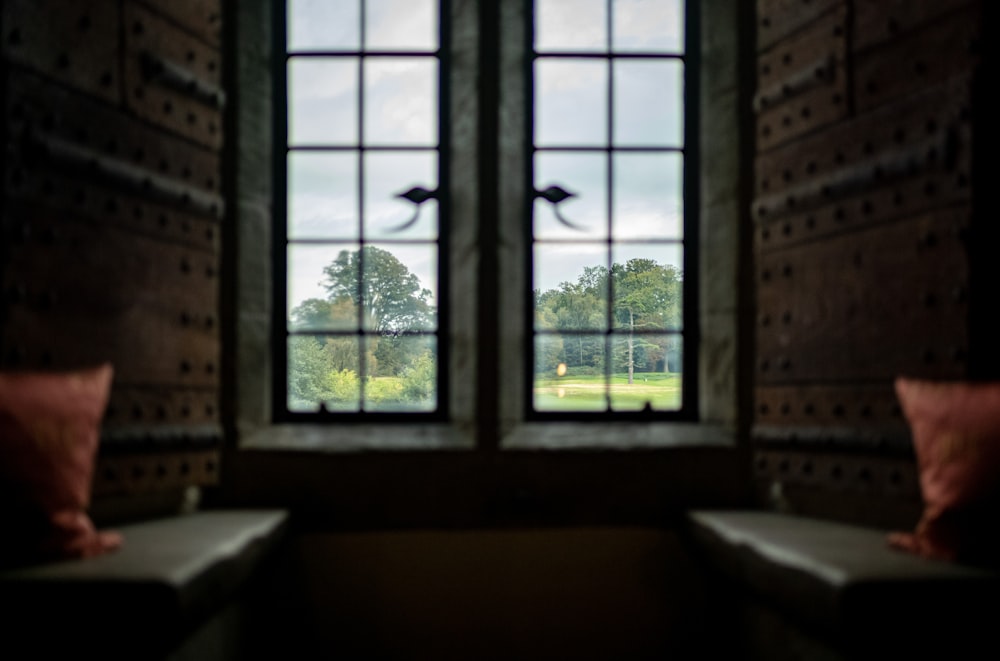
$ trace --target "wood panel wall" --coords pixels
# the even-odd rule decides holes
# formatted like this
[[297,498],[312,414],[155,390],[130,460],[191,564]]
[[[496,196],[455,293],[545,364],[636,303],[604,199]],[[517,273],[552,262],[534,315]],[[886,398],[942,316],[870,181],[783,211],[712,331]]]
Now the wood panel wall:
[[0,366],[4,369],[63,369],[109,361],[115,366],[115,384],[107,413],[94,491],[97,498],[176,489],[216,482],[220,439],[220,249],[225,211],[221,181],[224,97],[222,82],[220,0],[145,2],[126,0],[4,0],[1,22],[4,121],[2,291],[0,310]]
[[906,524],[919,510],[919,493],[909,434],[891,385],[897,375],[944,379],[964,379],[975,371],[971,301],[973,262],[971,245],[976,215],[972,182],[977,133],[972,106],[980,63],[981,2],[962,0],[758,0],[755,188],[752,215],[755,226],[756,353],[753,438],[755,475],[761,497],[774,507],[877,524]]

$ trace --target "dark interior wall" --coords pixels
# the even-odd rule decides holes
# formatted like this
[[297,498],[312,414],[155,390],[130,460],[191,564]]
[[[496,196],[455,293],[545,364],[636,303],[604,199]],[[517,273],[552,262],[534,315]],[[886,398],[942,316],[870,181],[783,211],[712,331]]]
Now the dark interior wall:
[[303,658],[323,651],[346,658],[517,659],[602,659],[703,658],[699,652],[707,645],[704,594],[697,574],[672,532],[630,528],[546,529],[435,531],[423,530],[305,535],[296,539],[289,550],[285,573],[274,601],[285,624],[289,650],[304,646]]
[[189,0],[168,3],[109,0],[7,0],[2,9],[2,79],[5,143],[2,209],[2,303],[0,307],[0,367],[68,369],[108,361],[115,367],[115,381],[104,427],[101,462],[95,476],[95,494],[102,503],[215,482],[220,431],[219,394],[220,379],[219,304],[220,240],[225,213],[220,166],[225,96],[221,87],[219,0]]
[[954,380],[989,371],[989,347],[978,343],[980,301],[972,296],[974,280],[989,272],[974,254],[975,232],[987,219],[975,200],[975,185],[986,178],[973,170],[981,131],[973,113],[976,84],[983,74],[980,48],[984,3],[954,0],[792,2],[788,0],[758,0],[755,191],[752,212],[755,228],[756,355],[753,441],[756,478],[761,499],[775,507],[877,524],[908,525],[919,510],[919,495],[907,429],[892,388],[897,375]]

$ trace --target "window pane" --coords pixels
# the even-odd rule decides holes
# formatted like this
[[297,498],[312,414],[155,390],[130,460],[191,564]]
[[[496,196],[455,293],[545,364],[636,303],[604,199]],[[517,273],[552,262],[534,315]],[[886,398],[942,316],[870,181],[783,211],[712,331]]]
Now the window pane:
[[535,0],[535,47],[537,51],[607,51],[607,7],[606,0]]
[[291,152],[288,156],[288,236],[293,239],[316,238],[357,239],[359,234],[358,209],[358,157],[352,153]]
[[608,63],[604,61],[573,59],[539,58],[535,64],[535,144],[542,147],[563,146],[606,146],[608,142],[607,111],[608,75]]
[[604,153],[576,153],[540,152],[535,156],[535,188],[541,192],[550,186],[557,185],[575,195],[558,204],[558,212],[565,222],[561,222],[556,214],[557,207],[546,200],[536,199],[534,206],[534,236],[538,239],[606,239],[608,234],[607,191],[607,159]]
[[590,330],[599,331],[607,328],[608,311],[607,244],[537,244],[534,253],[534,288],[537,293],[535,304],[535,330]]
[[[371,245],[364,247],[362,271],[364,282],[362,294],[362,328],[367,331],[398,334],[416,331],[434,330],[437,326],[437,247],[434,243],[410,245],[405,244]],[[345,288],[350,285],[351,269],[345,265],[343,272]],[[350,262],[352,266],[358,260],[356,252]]]
[[288,65],[288,137],[290,146],[307,145],[337,145],[357,143],[357,118],[358,64],[356,58],[291,58]]
[[678,60],[628,60],[614,62],[614,142],[616,146],[683,146],[683,66]]
[[612,409],[617,411],[640,410],[647,408],[664,411],[679,410],[681,406],[681,379],[680,368],[681,340],[679,336],[667,334],[622,333],[612,335],[613,374],[611,379],[610,396]]
[[[356,252],[356,248],[348,244],[332,245],[290,244],[287,251],[287,297],[289,312],[289,330],[352,330],[358,327],[357,312],[353,302],[357,295],[351,296],[346,292],[357,290],[358,269],[349,259],[349,255]],[[339,277],[332,281],[328,269]]]
[[[365,187],[365,238],[421,239],[432,240],[438,237],[438,206],[436,200],[430,199],[419,205],[398,196],[417,186],[429,191],[437,189],[438,156],[435,150],[411,152],[367,152],[364,157]],[[419,216],[413,224],[407,225],[419,211]]]
[[406,146],[412,145],[434,146],[438,139],[438,91],[437,87],[438,61],[433,58],[379,58],[367,58],[364,64],[365,112],[364,141],[366,145]]
[[614,239],[679,239],[683,237],[683,157],[676,153],[616,153],[613,158],[613,218],[612,230]]
[[613,49],[617,51],[654,51],[674,53],[681,53],[684,49],[684,0],[613,0]]
[[318,412],[322,406],[331,411],[359,411],[361,395],[360,385],[359,336],[290,336],[288,344],[288,410],[298,412]]
[[540,411],[605,411],[608,407],[605,366],[605,351],[606,337],[602,334],[546,334],[535,337],[535,362],[533,396],[534,409]]
[[628,331],[679,330],[683,322],[682,305],[682,284],[683,276],[682,247],[676,244],[616,244],[613,249],[612,284],[614,304],[614,327]]
[[363,390],[364,410],[401,412],[412,411],[424,412],[436,410],[437,405],[437,378],[438,366],[436,337],[427,335],[404,336],[381,335],[366,337],[366,376]]
[[365,26],[365,49],[379,51],[395,50],[432,51],[438,48],[438,25],[437,0],[365,0],[366,5]]
[[360,0],[287,0],[287,17],[288,41],[287,46],[290,51],[305,50],[357,50],[360,45]]

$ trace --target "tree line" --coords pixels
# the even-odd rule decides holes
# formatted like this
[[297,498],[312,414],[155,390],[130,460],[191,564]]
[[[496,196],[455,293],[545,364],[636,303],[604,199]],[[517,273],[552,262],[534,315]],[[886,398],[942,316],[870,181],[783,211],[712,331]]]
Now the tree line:
[[[677,360],[681,345],[675,336],[654,331],[680,330],[682,318],[682,272],[675,266],[661,264],[649,258],[633,258],[622,264],[586,267],[575,281],[563,281],[558,287],[545,291],[535,290],[535,329],[541,331],[594,331],[590,333],[544,333],[535,353],[535,375],[551,374],[563,363],[571,375],[603,374],[609,359],[611,372],[624,372],[632,384],[636,371],[678,371]],[[608,345],[603,329],[615,330]]]
[[[438,326],[432,291],[422,287],[419,278],[390,252],[372,245],[355,251],[343,250],[324,270],[321,284],[327,297],[306,299],[290,310],[288,356],[288,395],[291,408],[314,408],[317,402],[326,402],[328,407],[358,410],[363,373],[366,403],[414,405],[434,401],[438,351],[432,332]],[[557,288],[534,292],[535,328],[543,333],[535,351],[535,375],[554,373],[561,363],[575,375],[603,374],[610,359],[612,372],[627,372],[630,384],[636,372],[671,371],[678,348],[674,336],[649,331],[678,330],[681,322],[682,273],[678,268],[641,257],[620,264],[586,267],[575,281],[563,281]],[[610,347],[606,343],[606,327],[614,330]],[[589,331],[563,334],[557,331]]]

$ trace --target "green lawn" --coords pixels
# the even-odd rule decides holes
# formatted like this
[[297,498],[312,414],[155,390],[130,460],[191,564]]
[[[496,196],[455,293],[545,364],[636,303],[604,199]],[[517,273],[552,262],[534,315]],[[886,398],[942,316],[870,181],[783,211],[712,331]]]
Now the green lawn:
[[[534,391],[534,401],[536,409],[542,411],[586,411],[605,410],[607,388],[604,375],[591,376],[536,377]],[[628,385],[627,374],[612,374],[610,385],[610,396],[612,408],[616,410],[636,410],[644,408],[648,402],[654,410],[675,410],[680,408],[681,398],[681,374],[635,373],[633,384]]]

